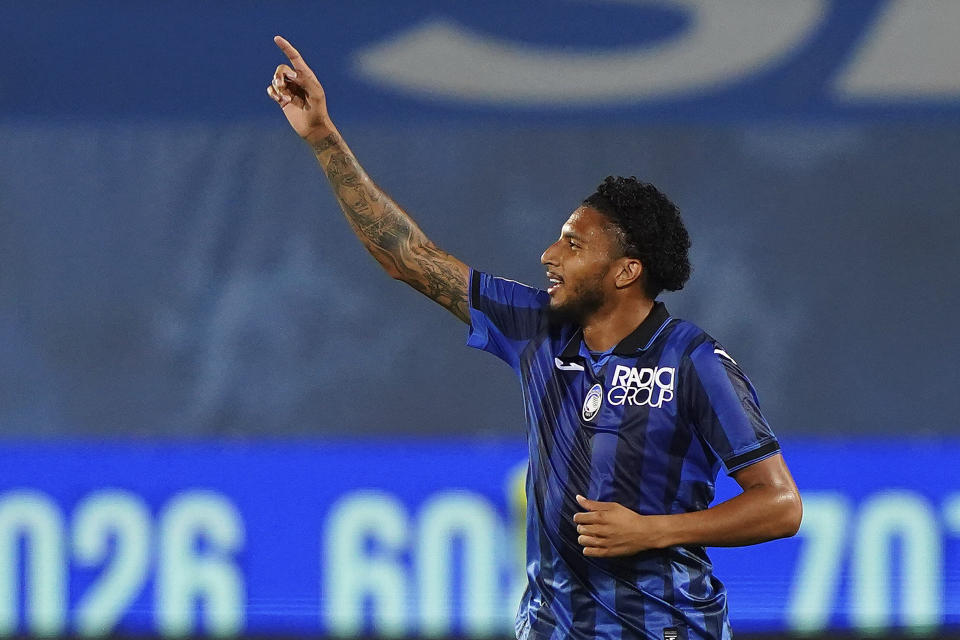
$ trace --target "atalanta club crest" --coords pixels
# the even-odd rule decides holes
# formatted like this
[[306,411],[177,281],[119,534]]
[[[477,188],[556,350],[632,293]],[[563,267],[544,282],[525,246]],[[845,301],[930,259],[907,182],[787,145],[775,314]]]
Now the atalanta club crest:
[[600,409],[603,399],[603,390],[601,384],[595,384],[586,395],[582,409],[582,414],[583,420],[589,422],[596,416]]

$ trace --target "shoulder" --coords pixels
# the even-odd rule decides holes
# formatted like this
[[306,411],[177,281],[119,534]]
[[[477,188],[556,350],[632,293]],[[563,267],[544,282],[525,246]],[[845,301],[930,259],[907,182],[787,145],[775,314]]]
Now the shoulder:
[[714,345],[718,344],[714,338],[700,327],[692,322],[681,318],[671,317],[671,322],[664,330],[664,338],[669,346],[673,350],[677,352],[681,360],[689,361],[695,352],[700,353],[707,350],[711,350]]
[[688,321],[678,320],[675,330],[675,340],[682,346],[679,350],[682,354],[679,360],[680,377],[690,383],[696,380],[698,386],[719,384],[726,385],[732,380],[747,381],[747,377],[740,365],[718,340],[698,326]]
[[498,304],[533,309],[546,308],[549,304],[549,296],[547,292],[511,279],[492,275],[478,270],[472,270],[470,278],[470,300],[474,308],[479,308],[486,303]]
[[727,370],[739,371],[739,365],[718,340],[697,325],[689,321],[678,318],[674,318],[666,338],[672,346],[672,350],[676,353],[679,367],[681,371],[688,371],[692,369],[701,372]]

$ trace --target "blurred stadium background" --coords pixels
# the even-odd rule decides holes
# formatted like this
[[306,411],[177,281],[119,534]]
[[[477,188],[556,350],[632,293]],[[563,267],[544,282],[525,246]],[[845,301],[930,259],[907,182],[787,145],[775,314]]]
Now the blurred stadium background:
[[749,371],[805,498],[805,521],[798,537],[753,548],[713,550],[738,637],[845,637],[886,632],[945,638],[960,627],[960,421],[956,280],[960,242],[960,3],[949,0],[702,0],[445,3],[430,0],[334,2],[6,2],[0,10],[0,635],[509,636],[522,581],[522,476],[525,458],[520,389],[504,365],[463,345],[465,327],[381,273],[353,238],[312,159],[264,91],[281,59],[270,38],[280,32],[297,45],[326,86],[333,116],[371,175],[409,209],[434,241],[476,267],[543,285],[539,257],[571,210],[607,174],[635,174],[660,186],[681,206],[694,240],[694,277],[685,291],[665,297],[671,311],[707,327]]

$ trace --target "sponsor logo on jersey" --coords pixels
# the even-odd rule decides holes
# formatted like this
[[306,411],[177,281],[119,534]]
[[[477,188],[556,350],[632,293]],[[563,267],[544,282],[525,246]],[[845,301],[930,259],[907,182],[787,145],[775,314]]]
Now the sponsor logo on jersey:
[[589,422],[596,416],[600,409],[603,401],[603,390],[601,384],[595,384],[589,391],[585,398],[582,409],[582,416],[585,421]]
[[675,374],[675,367],[634,368],[619,365],[615,368],[611,382],[611,387],[607,394],[607,400],[614,406],[628,405],[633,406],[647,406],[657,409],[674,398]]

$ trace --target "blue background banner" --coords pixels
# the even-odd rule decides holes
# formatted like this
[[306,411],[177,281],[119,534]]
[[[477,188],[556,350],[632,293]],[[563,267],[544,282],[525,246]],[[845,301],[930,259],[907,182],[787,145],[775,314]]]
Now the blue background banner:
[[958,52],[952,35],[959,13],[953,2],[886,0],[793,0],[786,2],[659,0],[452,3],[424,0],[402,3],[374,0],[347,3],[283,2],[126,2],[98,0],[84,3],[3,3],[0,30],[0,59],[8,70],[0,90],[0,114],[17,117],[98,120],[117,118],[226,120],[274,117],[271,103],[259,99],[278,59],[271,38],[276,32],[286,35],[314,65],[333,97],[334,115],[349,119],[434,122],[509,119],[535,125],[547,121],[593,122],[599,114],[622,121],[642,119],[750,121],[774,118],[957,118],[960,108],[955,68]]
[[[0,460],[0,631],[183,633],[200,631],[295,634],[432,634],[508,635],[522,585],[522,486],[525,452],[519,441],[376,441],[161,444],[7,444]],[[739,631],[906,627],[927,629],[960,622],[960,469],[943,463],[960,455],[957,441],[790,441],[784,442],[785,454],[805,497],[805,520],[799,536],[754,547],[710,550],[719,577],[728,585],[733,626]],[[718,500],[736,494],[736,483],[723,477]]]

